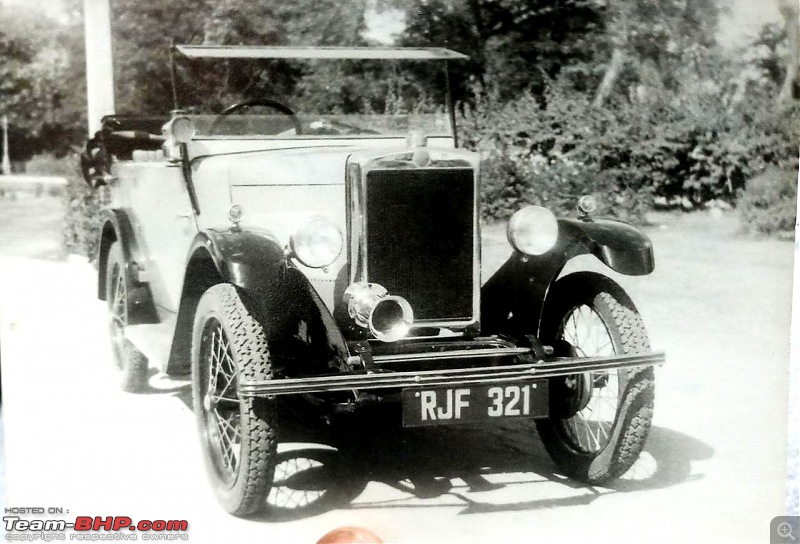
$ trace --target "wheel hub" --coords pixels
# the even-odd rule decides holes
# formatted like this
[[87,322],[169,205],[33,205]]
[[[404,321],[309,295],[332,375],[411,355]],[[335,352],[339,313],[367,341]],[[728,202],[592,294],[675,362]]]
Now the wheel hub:
[[[551,396],[556,402],[551,404],[551,414],[565,419],[573,416],[585,408],[591,399],[593,391],[593,380],[591,374],[577,374],[551,380]],[[568,357],[580,357],[579,351],[572,344],[562,339],[558,339],[553,343],[556,355]]]
[[591,399],[593,391],[592,380],[590,375],[586,374],[576,374],[559,379],[552,379],[551,384],[551,397],[555,402],[551,402],[551,414],[564,419],[571,417],[585,408]]

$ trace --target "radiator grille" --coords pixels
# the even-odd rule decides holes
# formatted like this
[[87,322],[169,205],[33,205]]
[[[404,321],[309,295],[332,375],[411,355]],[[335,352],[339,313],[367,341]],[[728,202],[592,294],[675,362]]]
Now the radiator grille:
[[474,238],[475,220],[474,173],[470,168],[460,169],[424,169],[376,170],[368,172],[366,179],[366,216],[367,280],[385,286],[389,292],[406,298],[414,310],[416,320],[468,320],[473,318],[474,275]]

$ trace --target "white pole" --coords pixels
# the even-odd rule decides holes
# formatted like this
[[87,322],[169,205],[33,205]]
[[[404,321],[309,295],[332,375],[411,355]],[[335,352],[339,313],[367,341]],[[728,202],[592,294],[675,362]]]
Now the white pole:
[[11,171],[10,160],[8,148],[8,120],[6,115],[3,115],[2,121],[3,139],[2,169],[2,173],[5,175],[10,175]]
[[84,9],[87,91],[89,136],[92,136],[100,128],[102,116],[115,113],[114,81],[109,0],[84,0]]

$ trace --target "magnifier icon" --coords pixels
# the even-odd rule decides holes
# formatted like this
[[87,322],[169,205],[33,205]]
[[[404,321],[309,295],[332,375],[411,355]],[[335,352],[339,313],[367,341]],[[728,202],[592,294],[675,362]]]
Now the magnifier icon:
[[792,526],[787,522],[781,522],[776,528],[778,535],[782,538],[786,538],[788,537],[792,539],[790,540],[797,541],[793,533]]

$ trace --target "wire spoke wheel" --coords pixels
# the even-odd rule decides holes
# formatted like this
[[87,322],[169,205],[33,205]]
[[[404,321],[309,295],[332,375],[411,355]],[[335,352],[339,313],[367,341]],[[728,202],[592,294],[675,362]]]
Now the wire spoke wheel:
[[[577,449],[590,453],[601,451],[608,443],[619,402],[620,384],[620,372],[616,370],[608,371],[584,374],[580,378],[586,385],[587,394],[590,395],[585,407],[566,420],[564,427],[565,434]],[[615,354],[613,339],[601,317],[594,309],[585,304],[574,308],[563,320],[561,338],[570,343],[581,357],[611,356]],[[579,379],[573,378],[568,384],[577,387]],[[626,380],[623,372],[622,381]]]
[[207,375],[203,381],[206,386],[202,392],[203,400],[202,404],[203,416],[206,420],[206,438],[209,447],[213,452],[213,457],[216,469],[223,480],[231,482],[235,479],[241,456],[241,425],[239,401],[237,394],[237,386],[238,380],[228,341],[222,325],[213,317],[206,324],[206,330],[203,335],[201,350],[205,371]]
[[113,288],[113,292],[109,293],[109,325],[112,348],[115,353],[115,363],[120,371],[122,368],[122,362],[124,351],[124,330],[127,323],[127,294],[124,275],[121,272],[121,266],[116,262],[112,269],[109,285]]
[[271,378],[269,351],[264,331],[259,323],[251,316],[235,288],[229,284],[219,284],[210,288],[200,299],[195,315],[192,344],[192,398],[204,459],[212,488],[218,500],[227,511],[237,516],[245,516],[266,507],[266,498],[272,484],[277,446],[275,400],[239,396],[239,386],[242,380],[262,380]]
[[125,263],[119,243],[114,241],[110,246],[107,256],[106,279],[106,293],[108,317],[108,327],[115,369],[122,389],[131,392],[141,391],[147,383],[148,360],[126,337],[126,329],[130,324],[128,281],[126,274]]
[[[602,484],[618,478],[632,466],[642,451],[651,425],[654,393],[654,374],[650,367],[579,374],[551,380],[551,415],[536,421],[537,429],[544,445],[553,460],[565,474],[590,484]],[[562,356],[595,357],[649,352],[650,348],[647,334],[637,309],[622,288],[607,277],[595,273],[582,272],[569,275],[557,281],[548,295],[541,327],[543,341],[569,347],[571,353]]]

